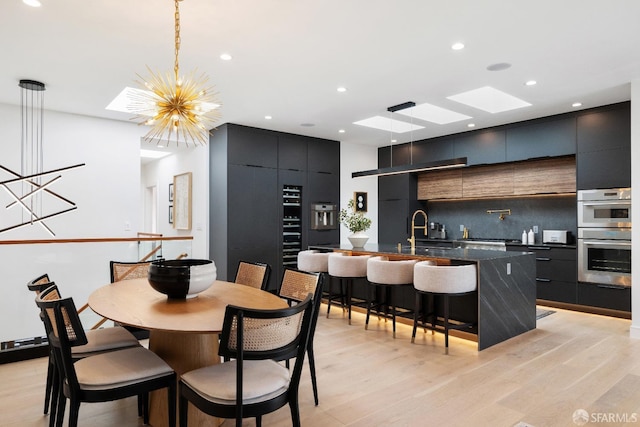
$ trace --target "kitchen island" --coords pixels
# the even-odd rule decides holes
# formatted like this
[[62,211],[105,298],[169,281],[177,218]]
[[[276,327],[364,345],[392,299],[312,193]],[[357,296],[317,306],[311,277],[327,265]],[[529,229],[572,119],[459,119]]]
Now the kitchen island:
[[[386,256],[393,260],[407,259],[434,260],[440,265],[453,265],[476,264],[478,268],[478,295],[460,297],[453,302],[451,318],[465,322],[472,321],[477,322],[476,334],[479,351],[536,328],[536,274],[535,255],[530,252],[519,252],[419,246],[413,250],[407,245],[375,244],[368,244],[363,248],[354,248],[347,244],[338,245],[311,246],[310,249],[347,252],[356,255]],[[398,306],[413,310],[414,292],[412,288],[404,288],[403,298],[399,298]],[[354,294],[366,295],[365,284],[359,290],[354,288]]]

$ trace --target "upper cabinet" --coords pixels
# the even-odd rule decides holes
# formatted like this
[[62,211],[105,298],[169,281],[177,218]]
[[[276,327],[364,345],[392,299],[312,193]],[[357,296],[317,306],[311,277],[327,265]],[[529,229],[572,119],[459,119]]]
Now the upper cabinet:
[[506,133],[506,161],[513,161],[524,160],[543,157],[550,157],[576,154],[576,117],[567,117],[556,120],[548,120],[531,123],[526,123],[516,126],[507,128]]
[[474,165],[503,163],[506,159],[505,151],[506,139],[505,130],[484,130],[477,132],[463,134],[453,140],[453,147],[454,149],[453,158],[467,157],[467,165]]
[[313,138],[307,138],[307,148],[308,158],[307,162],[309,171],[313,172],[328,173],[339,175],[340,173],[340,143],[337,141],[332,141]]
[[298,171],[307,171],[307,162],[308,152],[307,141],[302,137],[298,137],[294,135],[288,135],[287,134],[278,136],[278,168],[280,169]]
[[591,189],[629,187],[631,183],[631,125],[630,104],[626,102],[609,106],[579,115],[577,119],[577,189]]
[[229,142],[227,146],[228,163],[239,165],[257,166],[273,168],[278,168],[278,136],[270,131],[231,124],[227,125],[228,140]]
[[572,155],[554,158],[481,166],[421,173],[418,177],[418,187],[417,191],[419,200],[472,199],[532,195],[555,193],[559,194],[576,192],[575,167],[575,159]]

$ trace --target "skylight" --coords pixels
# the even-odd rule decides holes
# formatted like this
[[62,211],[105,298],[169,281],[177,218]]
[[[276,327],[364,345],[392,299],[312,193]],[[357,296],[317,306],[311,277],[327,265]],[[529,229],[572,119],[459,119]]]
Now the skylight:
[[446,98],[454,101],[476,108],[492,113],[497,113],[516,109],[531,106],[531,104],[516,97],[489,86],[480,88],[448,97]]
[[381,116],[375,116],[373,117],[354,122],[353,124],[387,131],[395,133],[403,133],[425,128],[423,126],[417,125]]
[[468,119],[472,117],[427,103],[424,103],[417,106],[397,111],[397,114],[400,114],[438,124],[445,124]]

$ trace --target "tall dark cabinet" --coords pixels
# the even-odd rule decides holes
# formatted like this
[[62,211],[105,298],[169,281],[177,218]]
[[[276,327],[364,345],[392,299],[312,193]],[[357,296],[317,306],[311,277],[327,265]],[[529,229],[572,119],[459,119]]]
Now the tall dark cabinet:
[[[295,251],[311,244],[330,244],[339,242],[339,230],[310,230],[310,204],[318,202],[338,203],[340,194],[340,149],[338,141],[326,140],[226,123],[214,131],[210,139],[210,256],[216,263],[219,279],[233,281],[239,261],[266,262],[272,267],[269,289],[276,290],[284,266],[295,267]],[[299,206],[293,212],[291,205],[294,193],[299,195]],[[295,240],[292,233],[299,233]],[[293,239],[297,245],[290,244]],[[300,227],[293,227],[296,222]]]

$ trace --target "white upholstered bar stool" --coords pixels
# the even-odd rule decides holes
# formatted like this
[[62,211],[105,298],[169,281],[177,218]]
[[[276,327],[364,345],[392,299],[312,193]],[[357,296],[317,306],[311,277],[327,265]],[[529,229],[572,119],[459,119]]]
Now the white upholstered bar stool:
[[[369,259],[367,265],[367,277],[369,284],[373,289],[367,289],[367,311],[365,325],[366,330],[368,327],[371,309],[375,307],[380,318],[380,308],[384,307],[384,315],[385,319],[391,317],[393,325],[393,336],[395,339],[396,331],[396,305],[394,295],[397,288],[404,286],[411,286],[413,282],[414,266],[418,260],[400,260],[390,261],[387,257],[377,256]],[[390,305],[391,307],[391,313],[387,312]],[[380,287],[382,292],[378,293]]]
[[328,258],[331,252],[320,252],[316,250],[305,250],[299,252],[297,258],[297,269],[305,272],[314,273],[328,273]]
[[[329,283],[327,303],[327,317],[329,317],[332,299],[335,297],[340,297],[343,310],[348,309],[348,319],[350,325],[351,323],[351,300],[353,285],[353,281],[357,279],[366,279],[367,275],[367,260],[371,257],[367,255],[346,255],[341,252],[334,252],[329,255],[328,260],[328,273],[330,277]],[[334,293],[332,289],[334,281],[339,282],[339,292]]]
[[[414,287],[416,291],[416,303],[412,336],[412,342],[414,342],[418,323],[418,313],[420,309],[421,294],[443,298],[443,308],[445,347],[448,348],[448,334],[450,329],[466,329],[474,325],[473,323],[450,324],[449,313],[450,297],[466,295],[477,291],[477,269],[475,264],[452,266],[438,266],[428,262],[418,262],[414,268]],[[427,315],[423,315],[421,327],[436,330],[435,322],[436,313],[431,313],[432,319],[431,325],[427,325],[426,321]]]

